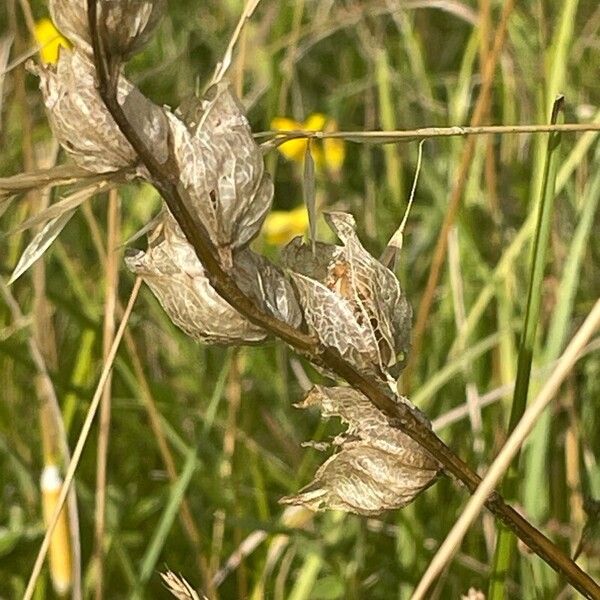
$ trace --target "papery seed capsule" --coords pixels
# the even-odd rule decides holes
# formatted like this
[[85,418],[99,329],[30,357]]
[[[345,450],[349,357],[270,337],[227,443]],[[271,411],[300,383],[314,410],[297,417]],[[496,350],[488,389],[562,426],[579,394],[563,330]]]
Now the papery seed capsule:
[[128,250],[125,260],[129,269],[144,279],[173,322],[192,338],[205,343],[224,344],[257,343],[265,339],[267,335],[264,330],[252,324],[220,297],[209,282],[203,267],[173,218],[166,211],[163,218],[149,236],[149,245],[147,251]]
[[[390,426],[387,417],[380,411],[361,393],[351,388],[315,386],[298,406],[304,408],[315,406],[319,408],[323,417],[339,416],[348,429],[335,438],[332,445],[339,447],[339,451],[326,460],[317,471],[312,482],[303,488],[298,494],[281,499],[282,503],[303,505],[313,510],[340,510],[365,515],[375,515],[387,510],[400,508],[407,505],[422,491],[433,484],[441,466],[416,442],[402,432]],[[398,402],[406,403],[417,417],[430,428],[430,422],[405,398],[397,398]]]
[[[267,334],[263,329],[252,324],[218,295],[210,283],[202,265],[178,225],[166,208],[156,220],[156,224],[149,235],[149,244],[146,252],[131,249],[127,251],[125,260],[128,268],[145,280],[173,322],[192,338],[205,343],[226,344],[255,343],[264,340]],[[280,270],[265,258],[247,249],[242,249],[234,254],[231,276],[242,291],[265,312],[295,327],[299,326],[302,316],[291,285]]]
[[325,218],[342,242],[341,246],[318,243],[314,253],[298,239],[291,241],[284,251],[283,262],[292,271],[291,276],[298,291],[305,319],[310,329],[316,333],[323,344],[337,349],[341,355],[360,369],[365,369],[385,378],[389,376],[390,370],[399,366],[399,356],[404,356],[408,352],[411,320],[411,309],[394,274],[368,253],[361,244],[356,234],[354,218],[349,213],[328,213]]
[[[108,49],[111,54],[126,59],[143,47],[150,37],[160,20],[166,4],[166,0],[99,0],[97,4],[98,8],[97,18],[101,35],[105,27],[103,38],[108,45]],[[92,51],[88,23],[87,0],[50,0],[49,6],[51,15],[59,30],[77,47],[89,55]]]
[[[137,155],[116,124],[98,94],[95,79],[95,69],[89,58],[80,52],[61,49],[57,65],[39,66],[29,63],[28,68],[40,78],[40,86],[52,128],[58,140],[79,166],[93,172],[103,173],[125,169],[136,169],[138,162]],[[133,127],[152,150],[158,160],[165,161],[167,154],[167,125],[164,111],[144,97],[125,77],[121,76],[118,82],[118,100]],[[139,174],[143,174],[143,169],[138,169]]]
[[188,205],[205,226],[212,241],[218,250],[223,266],[228,269],[232,266],[232,250],[245,247],[258,233],[271,205],[273,194],[273,184],[265,170],[262,152],[253,139],[251,129],[239,101],[235,96],[228,82],[223,81],[209,89],[203,99],[192,98],[181,106],[175,114],[168,114],[175,156],[179,169],[182,194],[186,197]]

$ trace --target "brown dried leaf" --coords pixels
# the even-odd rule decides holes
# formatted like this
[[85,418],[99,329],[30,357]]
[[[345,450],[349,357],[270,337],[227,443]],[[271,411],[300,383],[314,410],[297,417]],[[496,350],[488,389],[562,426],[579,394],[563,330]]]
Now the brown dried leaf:
[[399,359],[405,357],[409,347],[411,309],[394,274],[375,259],[363,248],[356,234],[354,218],[348,213],[329,213],[325,218],[343,243],[343,247],[318,243],[315,255],[299,239],[293,240],[284,251],[284,264],[297,274],[291,275],[298,288],[306,321],[319,337],[323,344],[334,347],[346,358],[362,369],[369,369],[380,375],[386,376],[391,368],[399,366]]
[[[106,173],[135,167],[138,160],[135,152],[123,135],[107,110],[96,89],[94,66],[86,56],[79,52],[62,49],[57,65],[39,66],[29,63],[29,69],[40,77],[40,86],[53,130],[58,140],[79,166],[91,172]],[[120,76],[118,87],[118,99],[125,113],[145,142],[155,153],[157,159],[163,161],[167,155],[167,125],[164,111],[145,98],[125,77]]]
[[182,192],[187,196],[189,207],[204,224],[226,268],[231,267],[231,253],[236,248],[243,248],[256,236],[271,205],[273,193],[273,185],[269,176],[265,171],[262,152],[253,139],[250,127],[240,103],[232,91],[228,82],[223,81],[210,88],[203,99],[191,98],[178,109],[178,115],[168,114],[173,139],[175,155],[179,167]]
[[[341,510],[366,515],[378,514],[385,510],[400,508],[407,505],[422,491],[432,484],[439,471],[438,463],[407,435],[390,426],[386,417],[359,392],[345,387],[324,388],[316,385],[299,406],[303,407],[318,406],[324,417],[338,416],[348,425],[347,432],[334,440],[334,444],[340,446],[340,451],[333,455],[317,470],[314,480],[297,494],[280,500],[286,504],[301,504],[313,510]],[[419,415],[424,422],[429,424],[423,415]],[[408,403],[406,399],[399,400]]]
[[[126,59],[143,47],[150,37],[159,22],[166,4],[166,0],[103,0],[98,3],[98,24],[104,23],[106,28],[106,40],[110,53]],[[87,0],[50,0],[49,7],[51,16],[60,31],[77,47],[89,55],[92,53],[88,23],[87,8]]]

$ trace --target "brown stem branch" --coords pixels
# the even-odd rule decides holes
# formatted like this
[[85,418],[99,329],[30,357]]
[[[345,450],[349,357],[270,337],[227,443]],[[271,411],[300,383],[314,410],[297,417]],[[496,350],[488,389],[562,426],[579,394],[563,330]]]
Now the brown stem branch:
[[[148,171],[154,183],[202,264],[214,288],[229,304],[254,324],[260,326],[281,339],[316,363],[325,366],[367,397],[374,405],[388,416],[391,425],[400,429],[420,444],[441,463],[446,471],[464,484],[472,494],[482,479],[448,447],[404,404],[398,403],[371,377],[359,372],[339,355],[334,349],[320,346],[313,338],[264,313],[245,295],[222,267],[204,226],[189,211],[179,191],[179,172],[173,156],[163,163],[159,162],[131,125],[117,100],[116,79],[109,66],[111,61],[105,50],[98,27],[97,16],[97,0],[87,0],[89,23],[100,95],[108,110]],[[485,504],[491,512],[504,523],[528,546],[587,598],[600,599],[600,587],[552,542],[503,501],[499,494],[493,493]]]

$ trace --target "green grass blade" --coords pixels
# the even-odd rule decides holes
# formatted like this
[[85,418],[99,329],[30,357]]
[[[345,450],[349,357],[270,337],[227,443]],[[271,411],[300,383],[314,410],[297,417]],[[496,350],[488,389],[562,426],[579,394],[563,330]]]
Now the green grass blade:
[[144,585],[148,582],[154,571],[158,559],[179,509],[181,503],[185,496],[186,491],[191,481],[193,475],[198,465],[196,448],[192,447],[189,451],[187,458],[180,476],[176,483],[172,486],[166,506],[160,519],[150,543],[145,552],[141,564],[138,581],[136,597],[142,598],[141,592]]
[[[532,252],[532,263],[524,325],[520,341],[516,380],[508,429],[509,435],[520,420],[526,408],[535,341],[542,297],[541,296],[555,195],[555,188],[559,158],[560,134],[555,132],[547,135],[547,147],[540,196],[536,203],[538,207],[536,230]],[[509,530],[501,526],[499,530],[488,596],[490,600],[501,600],[505,598],[504,583],[509,570],[515,542],[513,535]],[[517,486],[519,454],[517,454],[505,479],[504,492],[508,498],[514,498]],[[556,123],[563,104],[563,97],[558,97],[553,108],[551,122]]]
[[292,590],[287,600],[308,600],[311,596],[312,591],[318,575],[323,565],[323,559],[319,553],[315,552],[311,552],[307,557],[303,565],[299,571]]

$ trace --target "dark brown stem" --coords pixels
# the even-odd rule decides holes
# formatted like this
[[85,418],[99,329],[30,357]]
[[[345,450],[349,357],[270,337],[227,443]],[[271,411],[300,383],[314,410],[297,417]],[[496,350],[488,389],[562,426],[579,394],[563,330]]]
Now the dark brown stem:
[[[407,405],[397,402],[371,377],[359,372],[333,349],[322,346],[312,337],[263,312],[239,288],[220,264],[214,247],[203,225],[190,213],[180,192],[178,167],[172,154],[164,163],[159,162],[131,125],[117,100],[115,76],[110,67],[111,59],[106,52],[98,29],[97,16],[97,0],[87,0],[89,23],[100,95],[108,110],[148,171],[154,183],[202,264],[213,287],[229,304],[254,324],[263,328],[281,339],[317,364],[324,366],[361,392],[379,409],[387,415],[391,425],[401,430],[424,447],[442,465],[446,472],[462,482],[472,494],[482,479],[418,418]],[[499,494],[493,493],[486,503],[486,507],[550,566],[565,577],[571,585],[587,598],[600,600],[600,587],[554,544],[506,503]]]

